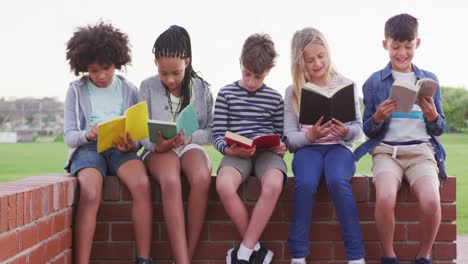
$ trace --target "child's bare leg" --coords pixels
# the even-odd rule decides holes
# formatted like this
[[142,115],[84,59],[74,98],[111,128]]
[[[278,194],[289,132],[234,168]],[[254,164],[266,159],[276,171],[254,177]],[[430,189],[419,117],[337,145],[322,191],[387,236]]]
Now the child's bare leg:
[[164,153],[150,153],[146,159],[147,164],[151,175],[159,182],[161,191],[164,217],[173,255],[176,264],[188,264],[189,260],[187,246],[184,215],[182,196],[181,176],[180,167],[180,160],[177,154],[172,151]]
[[91,251],[96,224],[96,218],[101,198],[101,193],[103,181],[103,177],[97,169],[91,168],[86,168],[79,171],[77,175],[80,189],[80,195],[75,222],[74,239],[75,243],[74,248],[76,252],[75,255],[76,264],[85,264],[89,263]]
[[151,190],[149,178],[148,177],[143,163],[137,159],[128,161],[119,167],[117,174],[128,189],[131,194],[133,200],[132,207],[132,215],[137,251],[137,256],[145,258],[150,258],[152,219]]
[[397,178],[389,172],[384,172],[376,176],[379,178],[375,180],[376,198],[375,213],[374,211],[376,225],[383,250],[384,257],[396,257],[393,246],[393,242],[395,226],[395,218],[394,211],[398,189],[400,184]]
[[240,198],[237,193],[238,188],[242,182],[242,178],[238,170],[232,167],[227,166],[220,169],[217,176],[216,181],[216,189],[225,210],[228,215],[235,225],[242,239],[246,233],[249,222],[248,212],[243,202]]
[[441,219],[441,213],[440,198],[438,182],[431,177],[428,176],[419,178],[413,185],[412,188],[417,198],[418,198],[421,215],[420,220],[420,228],[419,232],[420,240],[420,246],[417,258],[423,257],[429,259],[430,257],[431,250],[437,234]]
[[261,194],[255,206],[246,232],[242,243],[248,248],[253,249],[255,245],[258,241],[272,214],[282,189],[283,181],[283,173],[277,169],[270,169],[263,174],[261,178]]
[[188,200],[188,206],[187,210],[188,218],[187,222],[188,249],[189,259],[191,260],[194,254],[203,225],[204,217],[205,219],[208,197],[208,193],[211,181],[211,168],[210,163],[204,153],[198,149],[192,149],[182,155],[181,162],[182,170],[188,179],[190,186],[190,192]]

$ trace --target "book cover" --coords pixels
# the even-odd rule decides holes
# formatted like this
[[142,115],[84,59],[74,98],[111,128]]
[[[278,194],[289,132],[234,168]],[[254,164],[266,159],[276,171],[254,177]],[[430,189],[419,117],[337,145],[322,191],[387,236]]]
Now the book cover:
[[161,131],[164,138],[167,139],[173,138],[177,133],[183,130],[186,138],[190,137],[195,131],[199,129],[198,119],[195,107],[192,102],[181,111],[177,117],[175,122],[158,120],[148,120],[148,130],[150,142],[157,143],[158,134],[157,131]]
[[389,97],[389,99],[395,99],[397,102],[397,106],[394,112],[401,112],[408,113],[412,111],[414,104],[419,104],[419,98],[425,96],[433,96],[438,86],[437,82],[429,78],[423,78],[419,80],[413,85],[399,81],[395,81],[392,86]]
[[113,147],[113,141],[117,141],[120,140],[120,136],[126,137],[125,136],[128,131],[134,141],[138,141],[148,137],[148,127],[147,129],[148,113],[147,102],[143,101],[130,107],[125,111],[124,115],[98,124],[98,134],[97,143],[98,147],[97,152],[99,153]]
[[280,145],[280,135],[278,134],[270,134],[257,137],[253,139],[253,140],[233,132],[227,131],[226,130],[225,137],[225,138],[227,145],[231,145],[236,144],[241,147],[246,148],[251,148],[255,146],[255,147],[260,149],[263,148],[271,148]]
[[306,83],[301,90],[301,96],[299,121],[302,124],[314,125],[322,115],[324,117],[322,124],[333,118],[337,119],[344,123],[356,120],[356,115],[354,91],[354,85],[352,82],[348,82],[337,88],[333,94],[327,95],[322,88],[311,83]]

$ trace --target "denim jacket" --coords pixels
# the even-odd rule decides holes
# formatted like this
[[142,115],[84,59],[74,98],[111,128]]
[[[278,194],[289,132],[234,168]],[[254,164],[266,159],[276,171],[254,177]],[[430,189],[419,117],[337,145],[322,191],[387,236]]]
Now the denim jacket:
[[[354,152],[357,161],[368,152],[381,143],[389,127],[390,118],[388,118],[378,125],[375,124],[372,117],[381,103],[388,98],[394,80],[390,63],[385,68],[371,75],[363,85],[363,91],[365,108],[363,116],[363,128],[364,132],[369,139],[357,148]],[[446,127],[445,117],[443,113],[440,87],[435,91],[434,100],[435,106],[438,113],[438,118],[430,123],[424,115],[427,132],[431,137],[430,141],[435,151],[435,157],[439,170],[439,178],[446,180],[447,176],[444,163],[446,154],[437,137],[443,133]],[[438,81],[436,76],[433,73],[419,69],[413,63],[412,67],[417,79],[426,78],[431,78]]]

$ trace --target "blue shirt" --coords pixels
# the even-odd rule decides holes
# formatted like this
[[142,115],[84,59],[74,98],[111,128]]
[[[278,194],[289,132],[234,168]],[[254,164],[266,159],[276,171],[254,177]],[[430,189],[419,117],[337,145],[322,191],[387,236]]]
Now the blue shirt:
[[122,86],[122,82],[119,78],[114,75],[112,83],[107,87],[103,88],[95,86],[89,78],[87,84],[90,97],[92,113],[90,119],[90,126],[99,123],[110,120],[123,114],[123,101]]
[[[388,118],[378,125],[373,122],[373,116],[380,104],[388,98],[394,79],[392,75],[391,64],[389,63],[385,68],[372,74],[366,81],[363,86],[363,91],[365,108],[363,116],[363,128],[364,132],[369,139],[357,148],[354,152],[357,161],[368,152],[381,143],[388,130],[390,119]],[[424,116],[427,133],[431,136],[430,140],[435,152],[435,156],[439,169],[439,177],[443,179],[447,179],[444,162],[446,154],[437,137],[443,133],[446,127],[445,117],[443,113],[440,87],[438,87],[433,98],[438,115],[437,119],[431,122]],[[419,69],[413,63],[412,67],[417,79],[424,78],[431,78],[438,81],[436,76],[433,73]]]

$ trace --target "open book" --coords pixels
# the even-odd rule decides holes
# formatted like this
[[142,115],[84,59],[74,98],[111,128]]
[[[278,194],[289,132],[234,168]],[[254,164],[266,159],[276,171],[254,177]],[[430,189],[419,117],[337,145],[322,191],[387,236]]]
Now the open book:
[[316,123],[321,116],[324,117],[322,124],[328,121],[332,118],[338,119],[342,122],[347,122],[356,120],[356,116],[354,90],[354,85],[352,82],[348,82],[337,88],[333,94],[329,95],[325,93],[324,89],[311,83],[306,83],[301,91],[301,99],[300,106],[299,123],[312,125]]
[[397,106],[395,112],[403,112],[407,113],[412,111],[413,105],[419,103],[419,98],[426,96],[432,97],[437,89],[438,83],[432,79],[428,78],[422,78],[417,81],[415,85],[410,84],[397,81],[393,82],[392,88],[390,92],[389,99],[393,99],[397,100]]
[[192,135],[195,131],[199,129],[198,119],[195,107],[192,102],[181,111],[177,117],[175,122],[159,120],[148,120],[148,124],[149,140],[153,143],[157,143],[158,135],[158,131],[161,131],[163,138],[167,139],[171,139],[180,131],[184,130],[185,139]]
[[255,146],[257,148],[270,148],[275,147],[280,145],[280,135],[278,134],[270,134],[256,137],[253,140],[238,134],[228,131],[226,131],[225,136],[226,143],[229,145],[237,144],[239,146],[245,148],[251,148]]
[[134,141],[138,141],[148,137],[148,127],[147,129],[148,113],[147,102],[143,101],[130,107],[126,110],[124,115],[98,124],[97,152],[99,153],[113,147],[113,141],[119,141],[121,136],[126,137],[126,132],[129,132]]

